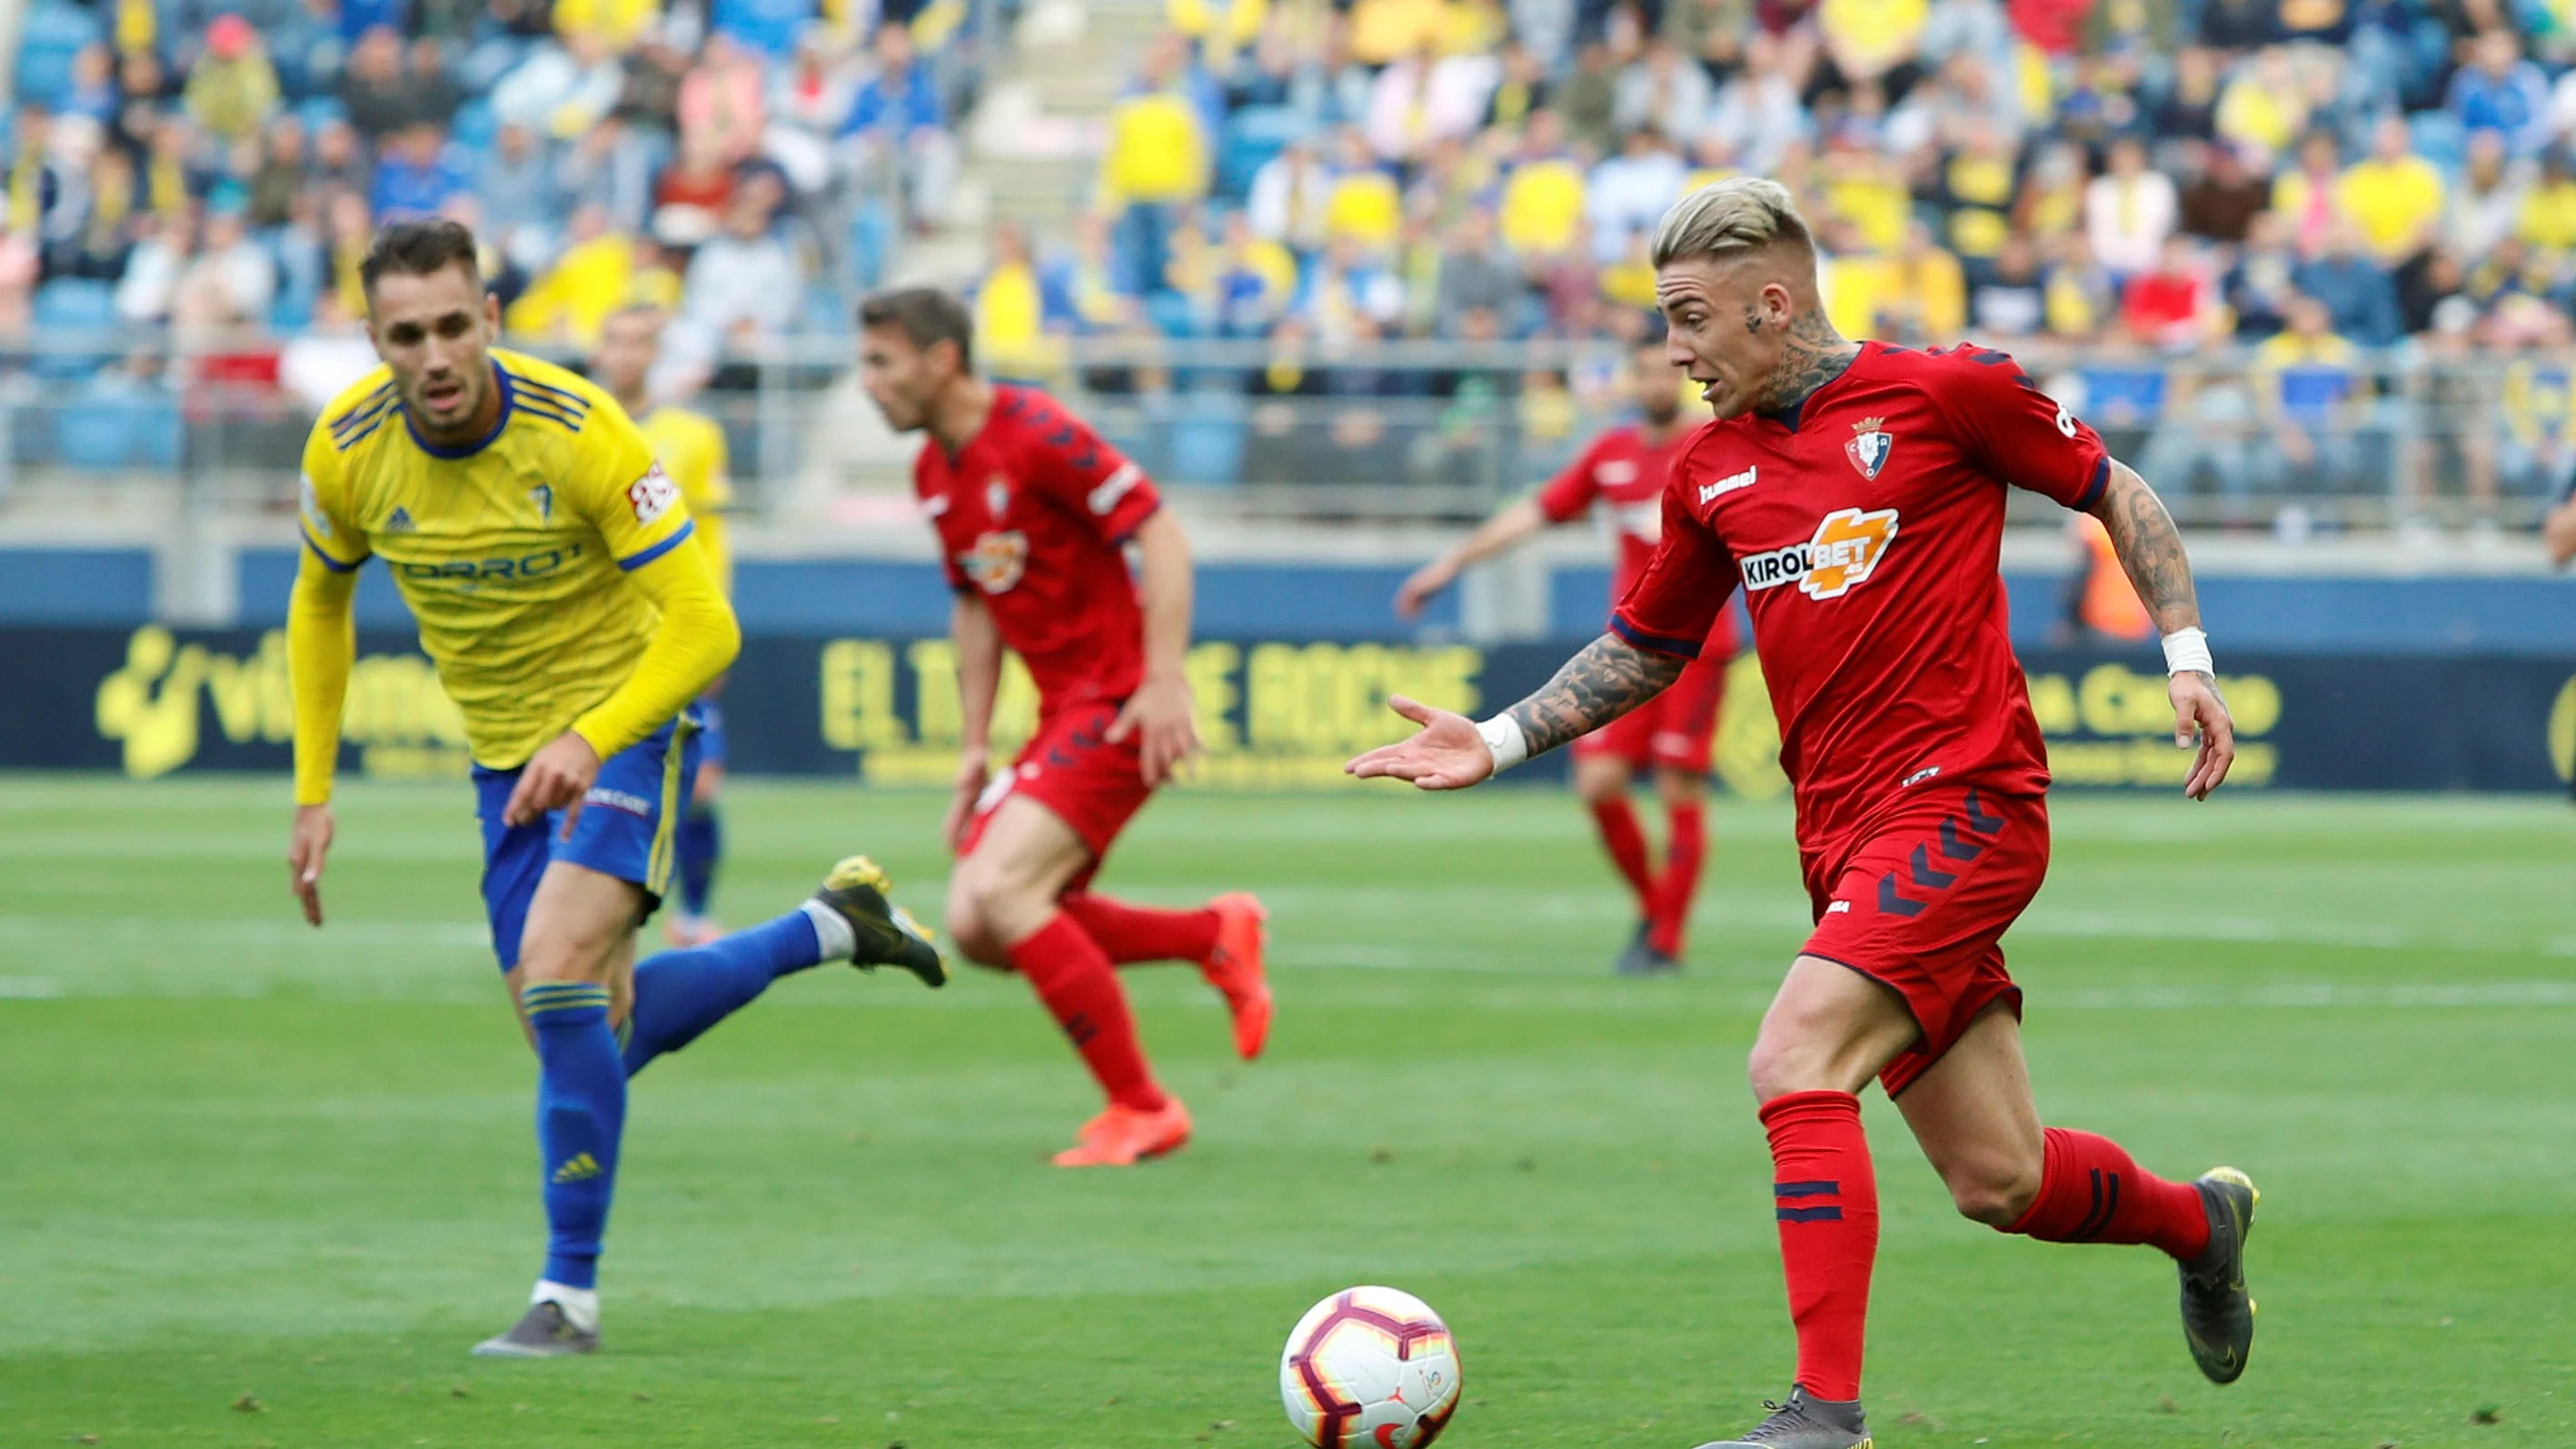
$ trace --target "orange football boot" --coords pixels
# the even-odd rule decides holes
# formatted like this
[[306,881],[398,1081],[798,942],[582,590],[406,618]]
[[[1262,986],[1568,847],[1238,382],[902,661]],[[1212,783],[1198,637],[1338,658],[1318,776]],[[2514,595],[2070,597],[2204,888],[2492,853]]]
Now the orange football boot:
[[1230,893],[1211,900],[1209,908],[1217,913],[1220,921],[1216,951],[1199,963],[1204,979],[1222,994],[1233,1017],[1235,1043],[1239,1056],[1248,1062],[1260,1057],[1274,1016],[1274,999],[1265,977],[1263,958],[1266,941],[1266,908],[1250,893]]
[[1190,1139],[1192,1123],[1186,1110],[1176,1097],[1168,1097],[1165,1108],[1151,1113],[1113,1104],[1079,1130],[1077,1145],[1055,1155],[1053,1161],[1058,1167],[1125,1166],[1180,1150]]

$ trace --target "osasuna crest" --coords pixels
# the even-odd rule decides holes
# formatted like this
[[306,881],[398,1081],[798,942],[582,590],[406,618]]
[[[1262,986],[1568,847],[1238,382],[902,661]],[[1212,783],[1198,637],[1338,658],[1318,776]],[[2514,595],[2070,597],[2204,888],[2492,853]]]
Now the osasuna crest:
[[1003,475],[995,474],[988,481],[985,488],[985,499],[990,517],[998,521],[1006,514],[1010,496],[1009,482]]
[[1875,480],[1892,452],[1894,437],[1884,429],[1885,418],[1864,418],[1854,425],[1854,436],[1846,442],[1846,454],[1854,466],[1866,479]]

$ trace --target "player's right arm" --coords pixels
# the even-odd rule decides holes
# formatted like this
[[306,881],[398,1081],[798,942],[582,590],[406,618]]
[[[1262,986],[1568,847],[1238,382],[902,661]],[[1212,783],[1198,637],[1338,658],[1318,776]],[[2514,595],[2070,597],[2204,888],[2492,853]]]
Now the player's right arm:
[[354,601],[356,572],[369,555],[361,534],[348,520],[338,454],[319,424],[308,444],[300,486],[301,563],[288,605],[287,648],[295,727],[293,746],[296,812],[290,839],[290,884],[309,923],[318,927],[324,921],[319,886],[336,826],[330,807],[346,689],[355,658]]
[[990,736],[1004,653],[998,627],[983,597],[960,580],[952,603],[951,634],[960,699],[962,750],[955,792],[943,823],[943,835],[953,850],[960,847],[990,773]]
[[1686,474],[1678,470],[1664,497],[1661,541],[1646,571],[1614,610],[1612,629],[1571,658],[1547,684],[1482,725],[1398,695],[1388,702],[1397,713],[1425,727],[1411,739],[1365,753],[1345,766],[1354,776],[1401,778],[1429,791],[1472,786],[1517,763],[1589,733],[1639,707],[1673,683],[1698,652],[1740,579],[1730,553],[1682,503]]
[[1393,603],[1398,616],[1407,620],[1417,618],[1431,600],[1452,584],[1464,569],[1511,550],[1541,531],[1549,523],[1536,498],[1523,498],[1496,512],[1460,543],[1414,572],[1401,585]]
[[1594,450],[1589,450],[1535,494],[1500,509],[1453,549],[1414,572],[1400,586],[1394,605],[1399,617],[1413,619],[1466,568],[1511,550],[1552,524],[1573,520],[1592,504],[1598,492],[1595,482]]

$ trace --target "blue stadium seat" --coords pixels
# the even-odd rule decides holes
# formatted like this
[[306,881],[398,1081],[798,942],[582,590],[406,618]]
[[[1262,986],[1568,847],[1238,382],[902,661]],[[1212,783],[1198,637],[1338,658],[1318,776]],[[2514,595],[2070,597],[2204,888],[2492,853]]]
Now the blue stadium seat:
[[1221,144],[1217,170],[1217,190],[1221,197],[1238,202],[1246,198],[1257,172],[1292,141],[1303,135],[1307,127],[1303,116],[1288,107],[1248,108],[1229,116]]
[[25,19],[15,74],[16,94],[23,99],[41,101],[49,106],[57,104],[70,83],[73,57],[81,48],[103,38],[98,20],[85,10],[47,0],[41,0]]
[[475,97],[464,102],[454,115],[451,126],[451,137],[454,143],[471,151],[480,152],[490,149],[496,137],[499,122],[489,101],[481,97]]
[[57,414],[57,457],[67,466],[105,471],[125,467],[175,468],[179,459],[181,418],[174,398],[135,392],[113,392],[68,402]]
[[337,97],[324,95],[309,98],[297,105],[296,112],[308,132],[318,130],[327,124],[347,120],[347,110]]
[[1184,397],[1170,431],[1168,475],[1173,482],[1205,486],[1229,487],[1239,483],[1248,438],[1240,400],[1226,393],[1200,392]]
[[[38,332],[49,336],[85,340],[113,332],[119,326],[114,308],[112,287],[104,281],[60,277],[39,287],[32,300],[32,319]],[[109,353],[81,354],[50,352],[38,355],[33,366],[37,376],[58,380],[74,380],[87,377],[112,358]]]
[[2456,116],[2446,110],[2427,110],[2408,116],[2413,151],[2450,175],[2456,175],[2465,164],[2466,137],[2465,130]]

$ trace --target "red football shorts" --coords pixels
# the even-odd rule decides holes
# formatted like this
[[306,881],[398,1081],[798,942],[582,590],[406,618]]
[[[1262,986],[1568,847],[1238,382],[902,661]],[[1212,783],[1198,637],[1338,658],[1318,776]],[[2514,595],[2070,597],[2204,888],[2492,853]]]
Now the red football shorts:
[[1705,656],[1690,661],[1674,683],[1641,707],[1574,741],[1570,748],[1576,756],[1602,756],[1624,760],[1634,769],[1665,768],[1704,775],[1711,768],[1715,731],[1724,696],[1728,658]]
[[1000,803],[1016,794],[1034,800],[1062,820],[1086,844],[1093,860],[1068,888],[1081,889],[1123,829],[1152,793],[1141,772],[1141,731],[1113,744],[1106,737],[1122,706],[1121,702],[1093,701],[1067,707],[1041,719],[1037,734],[1024,746],[1009,769],[995,776],[980,799],[959,855],[972,854]]
[[2021,993],[2006,972],[2000,938],[2033,899],[2044,877],[2050,851],[2045,799],[1952,785],[1923,789],[1846,849],[1806,859],[1806,881],[1818,922],[1803,951],[1865,974],[1900,994],[1922,1035],[1880,1074],[1885,1091],[1895,1097],[1951,1049],[1983,1010],[2000,1000],[2019,1016]]

